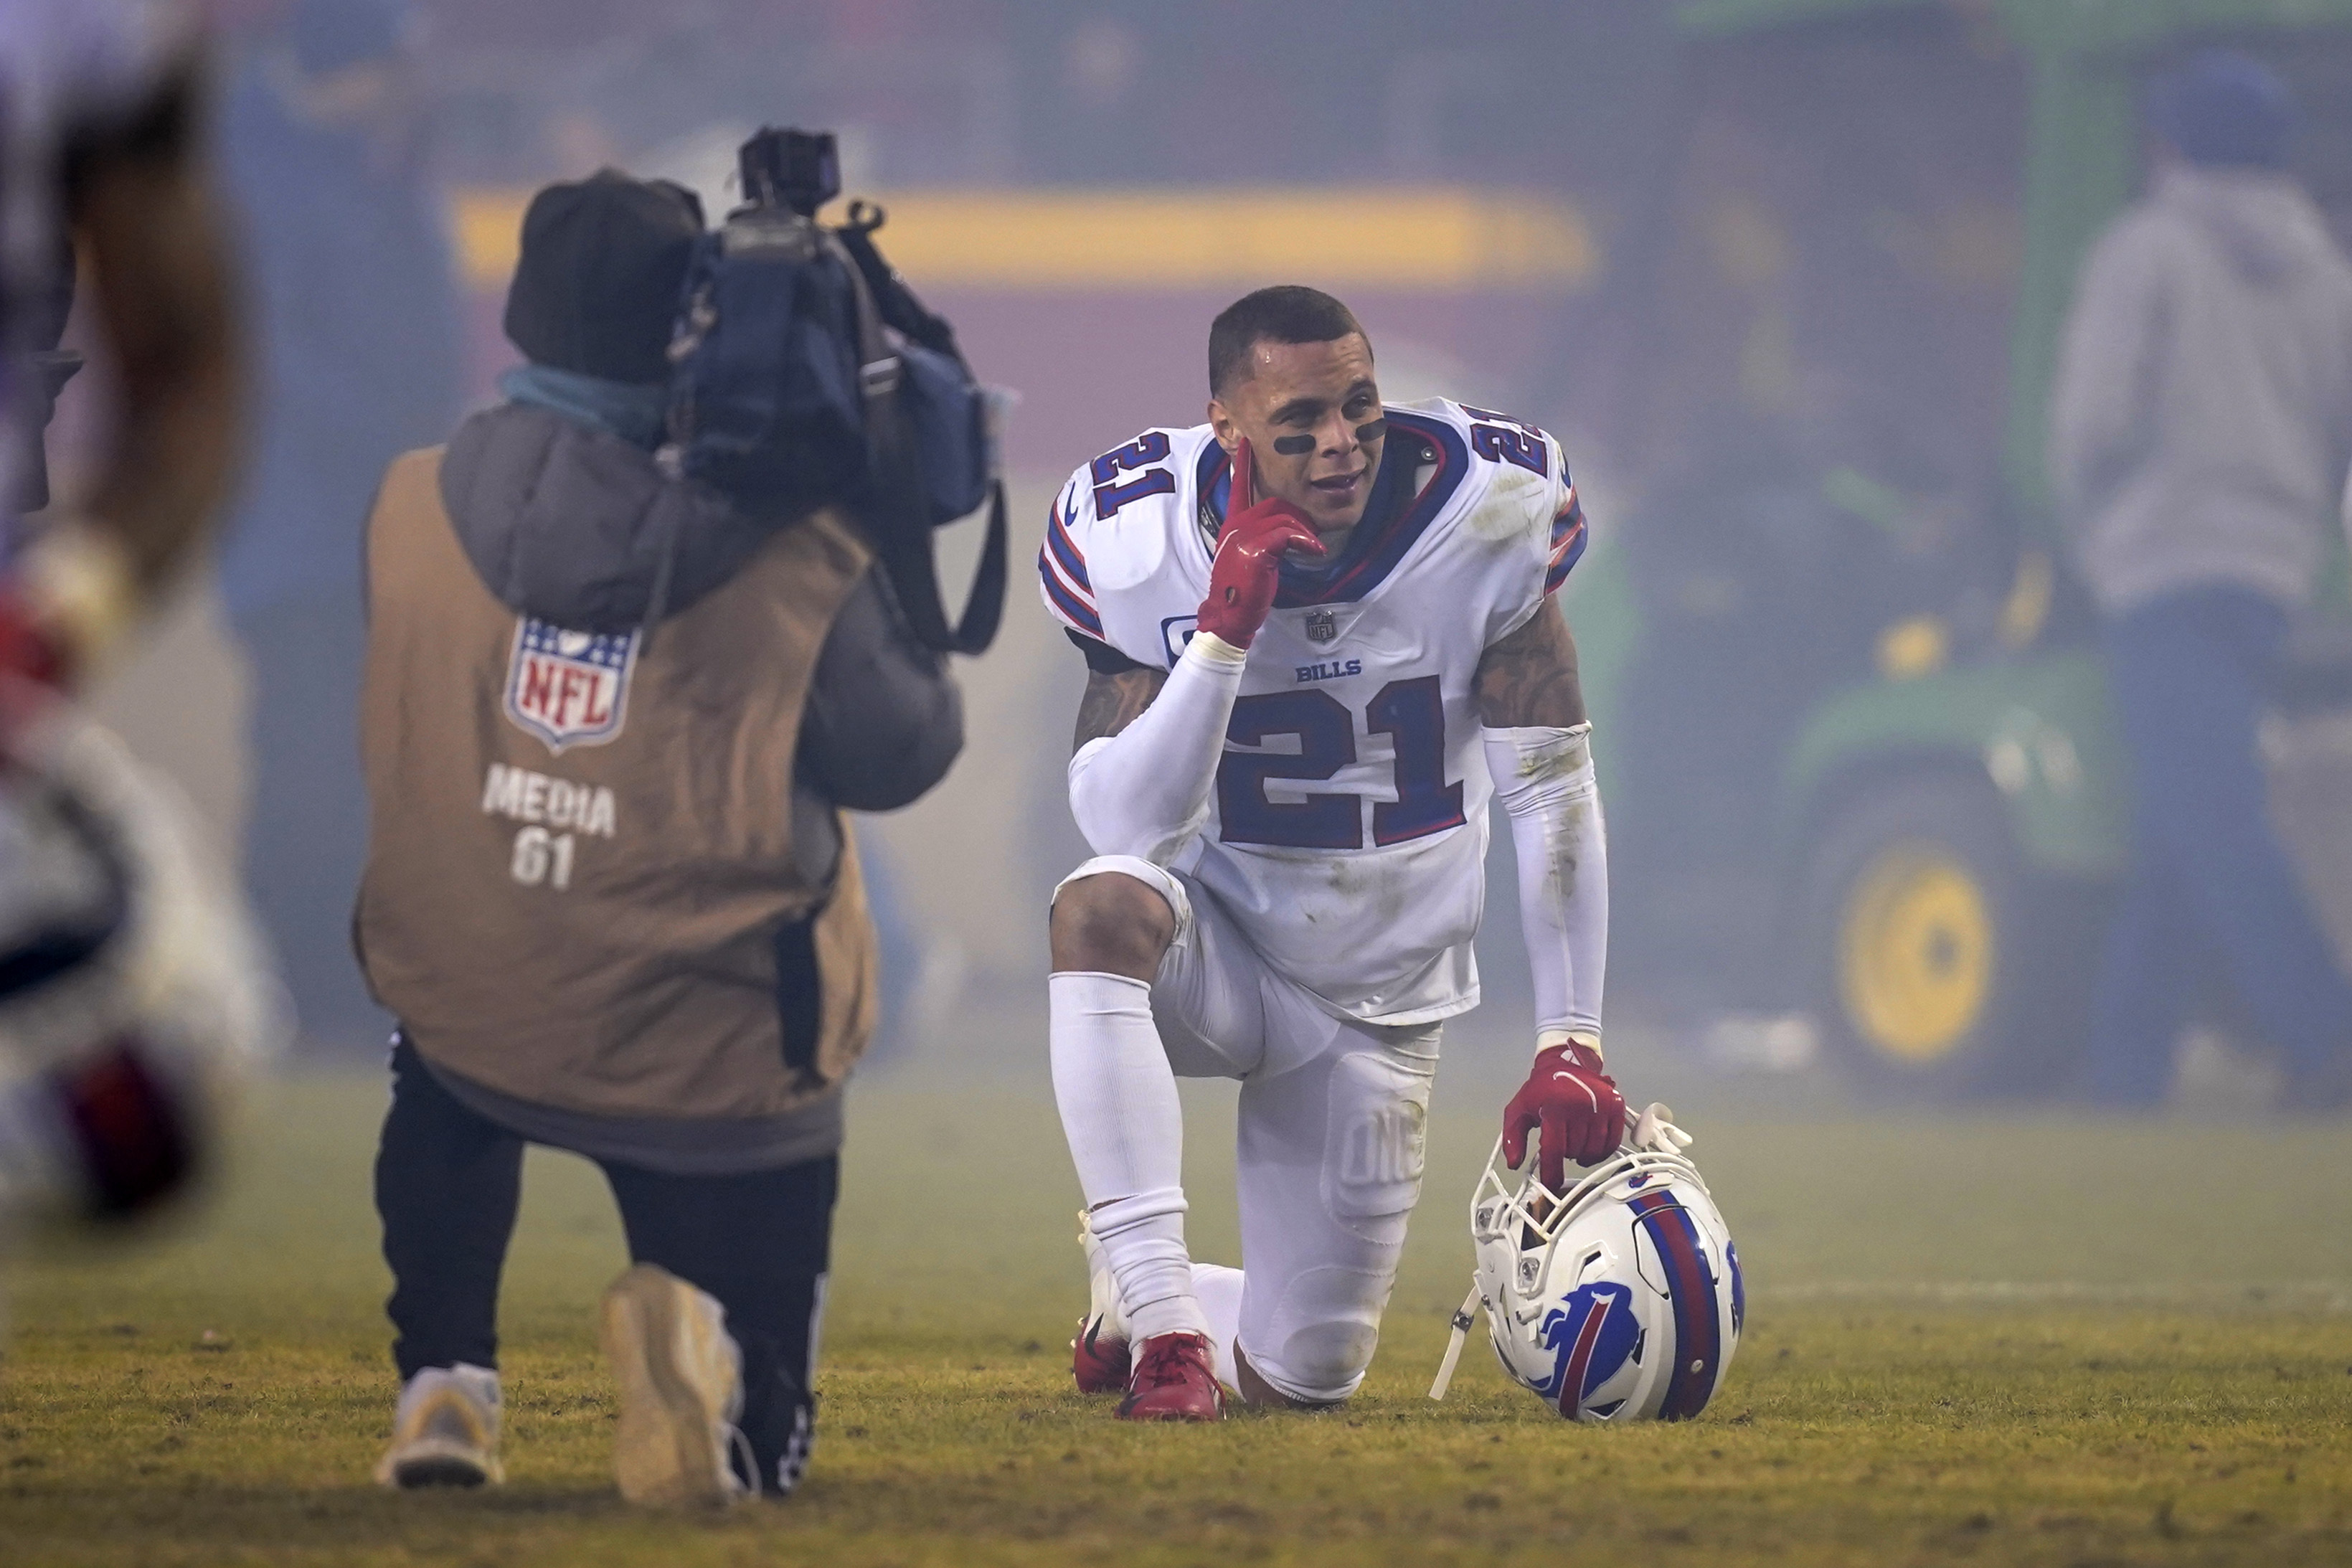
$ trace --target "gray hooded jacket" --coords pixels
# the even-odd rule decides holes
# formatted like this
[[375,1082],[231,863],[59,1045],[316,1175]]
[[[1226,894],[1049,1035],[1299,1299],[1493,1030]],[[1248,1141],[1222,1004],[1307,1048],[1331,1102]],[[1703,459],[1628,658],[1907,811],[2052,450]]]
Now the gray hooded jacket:
[[2260,171],[2179,166],[2164,171],[2152,195],[2122,216],[2095,248],[2084,270],[2053,393],[2050,470],[2082,574],[2103,611],[2118,615],[2168,593],[2211,584],[2237,584],[2294,608],[2308,598],[2330,527],[2337,525],[2352,439],[2352,266],[2337,249],[2315,205],[2291,177]]

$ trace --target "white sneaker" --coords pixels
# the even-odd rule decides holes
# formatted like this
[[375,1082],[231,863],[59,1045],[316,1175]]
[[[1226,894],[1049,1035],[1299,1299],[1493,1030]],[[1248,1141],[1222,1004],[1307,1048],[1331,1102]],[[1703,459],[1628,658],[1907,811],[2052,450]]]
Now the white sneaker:
[[727,1503],[743,1495],[745,1487],[730,1462],[731,1449],[742,1441],[736,1426],[742,1402],[740,1349],[724,1328],[724,1310],[716,1300],[656,1266],[639,1264],[624,1272],[606,1291],[602,1305],[601,1340],[619,1385],[621,1406],[615,1438],[615,1471],[621,1493],[628,1501],[651,1504]]
[[1128,1338],[1128,1330],[1119,1303],[1116,1280],[1107,1257],[1091,1229],[1089,1215],[1082,1209],[1078,1215],[1078,1237],[1087,1266],[1090,1299],[1089,1317],[1100,1322],[1105,1332],[1122,1341]]
[[1132,1375],[1128,1331],[1119,1306],[1115,1279],[1089,1224],[1087,1213],[1080,1211],[1078,1238],[1086,1256],[1089,1278],[1090,1304],[1072,1342],[1074,1380],[1081,1394],[1126,1394]]
[[504,1480],[497,1453],[502,1401],[499,1375],[493,1369],[461,1363],[452,1368],[424,1368],[405,1383],[396,1406],[393,1441],[373,1472],[378,1484],[407,1489],[442,1486],[470,1487]]

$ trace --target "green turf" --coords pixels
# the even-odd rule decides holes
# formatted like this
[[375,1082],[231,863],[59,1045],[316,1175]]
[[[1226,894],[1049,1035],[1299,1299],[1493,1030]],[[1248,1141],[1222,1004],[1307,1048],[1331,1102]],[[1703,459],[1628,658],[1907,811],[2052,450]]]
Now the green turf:
[[[591,1305],[623,1258],[601,1180],[579,1161],[535,1154],[506,1298],[509,1485],[478,1496],[393,1497],[367,1484],[392,1398],[366,1180],[379,1086],[313,1079],[268,1090],[226,1189],[201,1219],[136,1251],[53,1255],[15,1272],[12,1343],[0,1372],[0,1564],[300,1563],[1107,1563],[1641,1560],[1646,1563],[2289,1563],[2352,1562],[2352,1135],[2334,1129],[1764,1119],[1732,1105],[1690,1120],[1754,1283],[1750,1329],[1725,1393],[1699,1423],[1616,1431],[1568,1427],[1509,1388],[1475,1346],[1444,1406],[1422,1397],[1469,1263],[1462,1211],[1490,1128],[1470,1094],[1433,1121],[1432,1182],[1368,1390],[1343,1413],[1242,1417],[1216,1429],[1126,1429],[1069,1390],[1065,1342],[1084,1289],[1068,1228],[1076,1197],[1050,1110],[1032,1099],[867,1089],[856,1100],[815,1470],[794,1501],[709,1519],[639,1514],[616,1501],[606,1471],[613,1397],[593,1354]],[[1193,1238],[1203,1256],[1232,1257],[1229,1091],[1192,1094]]]

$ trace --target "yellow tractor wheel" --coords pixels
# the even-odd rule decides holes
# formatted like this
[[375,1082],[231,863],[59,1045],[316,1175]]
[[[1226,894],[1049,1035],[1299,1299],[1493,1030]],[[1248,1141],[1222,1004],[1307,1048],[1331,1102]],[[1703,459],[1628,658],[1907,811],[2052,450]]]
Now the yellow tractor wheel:
[[2077,889],[2029,869],[2016,844],[2005,804],[1989,782],[1956,774],[1927,773],[1860,779],[1832,801],[1805,861],[1797,933],[1807,990],[1829,1054],[1860,1087],[1889,1098],[1935,1100],[2041,1092],[2068,1076],[2079,1053],[2100,920]]
[[1992,993],[1997,964],[1994,916],[1984,889],[1969,866],[1940,845],[1930,842],[1890,845],[1852,882],[1840,928],[1837,952],[1840,989],[1846,1012],[1865,1045],[1900,1061],[1923,1066],[1945,1058],[1966,1040],[1981,1020]]

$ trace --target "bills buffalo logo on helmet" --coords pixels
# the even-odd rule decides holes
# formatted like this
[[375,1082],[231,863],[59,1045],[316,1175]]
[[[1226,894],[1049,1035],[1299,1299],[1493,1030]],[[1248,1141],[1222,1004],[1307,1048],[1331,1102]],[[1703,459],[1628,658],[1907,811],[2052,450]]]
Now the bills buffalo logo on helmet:
[[517,628],[503,703],[508,719],[559,753],[570,746],[608,743],[621,732],[639,640],[637,632],[597,634],[565,629],[537,619],[523,619]]
[[[1586,1403],[1637,1353],[1642,1335],[1629,1287],[1603,1280],[1577,1287],[1547,1313],[1539,1331],[1540,1343],[1555,1355],[1552,1372],[1533,1391],[1556,1405],[1561,1415],[1574,1420],[1586,1409]],[[1592,1411],[1601,1416],[1613,1413],[1613,1406]]]

